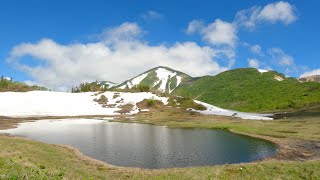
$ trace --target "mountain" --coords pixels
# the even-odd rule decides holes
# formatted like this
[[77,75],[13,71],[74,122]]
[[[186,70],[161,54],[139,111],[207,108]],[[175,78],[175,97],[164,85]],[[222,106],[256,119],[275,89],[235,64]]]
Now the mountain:
[[249,112],[261,112],[283,110],[293,109],[320,104],[320,84],[308,82],[302,83],[294,78],[286,78],[283,74],[273,71],[259,70],[252,68],[240,68],[242,69],[237,69],[226,71],[214,76],[207,76],[196,78],[192,81],[187,83],[182,83],[173,91],[173,95],[177,95],[191,98],[224,108]]
[[303,82],[320,82],[320,75],[311,75],[313,76],[308,76],[300,78],[299,80]]
[[181,83],[186,83],[184,82],[192,81],[193,78],[186,74],[172,69],[167,67],[161,66],[154,68],[143,73],[114,87],[117,89],[131,89],[139,85],[147,86],[151,88],[151,90],[154,90],[162,92],[166,92],[170,93],[174,91]]

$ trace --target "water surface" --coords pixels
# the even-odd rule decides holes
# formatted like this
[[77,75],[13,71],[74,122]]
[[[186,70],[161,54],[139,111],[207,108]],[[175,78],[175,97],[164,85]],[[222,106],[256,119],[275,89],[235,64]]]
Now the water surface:
[[221,130],[199,129],[174,129],[158,126],[142,124],[109,122],[103,120],[75,119],[67,119],[65,120],[44,120],[20,124],[18,128],[2,131],[0,133],[8,133],[15,135],[24,136],[36,140],[48,143],[57,144],[65,144],[73,146],[77,148],[83,153],[89,156],[103,161],[109,164],[119,166],[149,168],[164,168],[213,165],[231,163],[249,162],[274,155],[276,151],[275,145],[266,141],[236,134]]

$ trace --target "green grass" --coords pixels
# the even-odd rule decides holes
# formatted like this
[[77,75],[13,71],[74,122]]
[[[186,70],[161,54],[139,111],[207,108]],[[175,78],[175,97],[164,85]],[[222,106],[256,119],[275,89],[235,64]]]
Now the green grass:
[[[192,82],[181,84],[174,92],[175,95],[179,95],[195,99],[224,108],[249,112],[259,112],[276,111],[302,108],[306,106],[320,105],[320,83],[310,82],[306,83],[302,83],[293,78],[285,78],[283,74],[275,72],[260,73],[256,69],[248,68],[244,68],[242,69],[237,69],[224,72],[214,76],[205,76],[197,79]],[[277,75],[285,79],[282,81],[278,81],[273,78]]]

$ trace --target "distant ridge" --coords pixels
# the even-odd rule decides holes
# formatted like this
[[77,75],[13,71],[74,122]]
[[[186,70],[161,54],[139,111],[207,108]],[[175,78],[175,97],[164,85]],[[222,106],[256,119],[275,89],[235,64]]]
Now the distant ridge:
[[299,80],[303,82],[320,82],[320,75],[311,75],[313,76],[308,76],[300,78]]

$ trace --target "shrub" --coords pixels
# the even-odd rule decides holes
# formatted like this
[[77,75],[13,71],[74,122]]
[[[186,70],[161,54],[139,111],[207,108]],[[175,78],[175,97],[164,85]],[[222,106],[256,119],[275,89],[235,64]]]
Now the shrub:
[[108,86],[106,85],[102,85],[96,81],[95,82],[89,83],[88,82],[82,83],[80,85],[73,87],[72,87],[71,91],[72,93],[89,92],[95,92],[100,91],[104,92],[108,90]]
[[151,86],[140,84],[135,86],[131,89],[136,90],[140,92],[149,92],[151,88],[149,87]]
[[108,99],[105,95],[101,95],[99,99],[94,98],[96,99],[93,100],[99,103],[97,104],[106,105],[108,103]]
[[113,99],[117,99],[115,98],[120,97],[120,94],[114,93],[113,98]]
[[121,113],[119,114],[123,114],[130,113],[134,106],[133,104],[126,104],[121,106],[121,110],[115,112]]
[[141,109],[152,108],[160,108],[164,106],[163,102],[159,101],[160,100],[150,99],[144,99],[144,100],[138,103],[137,102],[137,106]]

